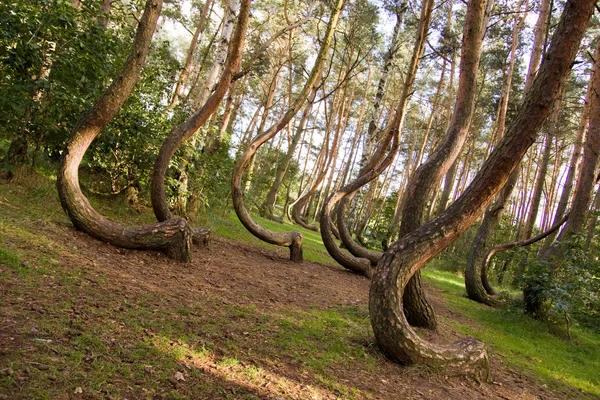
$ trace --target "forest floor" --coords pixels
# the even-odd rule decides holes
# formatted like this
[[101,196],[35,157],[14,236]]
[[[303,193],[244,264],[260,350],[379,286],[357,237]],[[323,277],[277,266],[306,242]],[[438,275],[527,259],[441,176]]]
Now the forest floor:
[[[492,383],[482,383],[417,366],[406,367],[387,361],[377,349],[370,326],[367,306],[369,281],[332,264],[309,262],[297,265],[287,260],[287,249],[265,248],[216,236],[208,248],[195,248],[191,264],[173,262],[158,252],[125,250],[100,242],[74,229],[61,210],[53,190],[33,190],[14,184],[0,184],[0,399],[401,399],[538,399],[593,398],[590,394],[559,383],[548,385],[520,368],[508,366],[501,354],[490,348]],[[439,317],[439,333],[420,332],[434,341],[450,342],[462,337],[455,325],[477,326],[478,322],[449,309],[448,292],[428,278],[426,289]]]

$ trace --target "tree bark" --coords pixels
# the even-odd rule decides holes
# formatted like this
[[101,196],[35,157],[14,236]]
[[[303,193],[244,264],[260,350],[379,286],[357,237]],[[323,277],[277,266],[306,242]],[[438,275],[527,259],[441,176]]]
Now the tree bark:
[[[486,12],[486,0],[478,0],[469,2],[467,10],[462,46],[462,54],[459,70],[459,82],[456,103],[450,125],[442,141],[435,150],[422,165],[418,167],[414,174],[408,181],[403,208],[399,234],[400,238],[415,230],[425,222],[427,206],[427,202],[431,197],[435,188],[453,163],[460,152],[468,133],[477,95],[477,77],[482,44],[485,31],[484,21]],[[423,327],[430,329],[436,329],[437,323],[432,307],[428,304],[422,287],[420,274],[417,270],[404,292],[403,304],[408,321],[411,325]]]
[[422,339],[409,325],[403,311],[403,297],[404,288],[415,273],[460,236],[481,214],[497,192],[503,187],[522,157],[535,140],[539,129],[549,114],[572,64],[594,8],[595,0],[572,0],[567,2],[553,37],[550,48],[532,87],[508,128],[505,136],[484,164],[482,168],[463,194],[442,214],[394,243],[383,256],[372,277],[369,301],[371,322],[377,343],[385,355],[404,364],[418,363],[456,369],[462,373],[471,374],[485,380],[489,378],[489,365],[486,351],[482,343],[472,339],[463,340],[450,345],[437,345]]
[[327,27],[326,32],[312,70],[303,88],[293,103],[281,119],[270,128],[255,138],[238,160],[235,166],[231,184],[234,208],[238,217],[242,223],[253,235],[266,242],[281,246],[290,247],[290,259],[295,262],[302,262],[302,236],[300,232],[294,232],[280,233],[271,231],[261,226],[253,220],[244,203],[241,187],[241,182],[244,169],[260,146],[272,138],[287,125],[300,109],[308,96],[310,90],[320,75],[323,63],[327,55],[340,15],[345,4],[345,0],[337,0]]
[[[230,85],[232,75],[239,67],[248,20],[250,4],[250,0],[242,0],[236,31],[227,55],[225,68],[215,91],[206,101],[203,106],[186,121],[172,130],[163,143],[155,162],[151,183],[151,198],[154,212],[157,219],[161,222],[173,218],[168,205],[164,184],[166,175],[171,159],[183,142],[191,137],[208,119],[217,108],[225,95]],[[205,229],[195,229],[194,234],[194,240],[199,243],[206,243],[209,239],[209,232]]]
[[172,220],[162,223],[130,227],[122,226],[102,216],[94,210],[82,192],[79,184],[78,173],[79,166],[86,151],[93,140],[110,121],[130,95],[138,79],[149,49],[150,44],[162,6],[162,0],[147,0],[143,15],[139,23],[130,55],[125,64],[122,71],[112,84],[96,102],[82,117],[73,129],[71,138],[68,140],[62,163],[57,178],[57,186],[61,203],[75,227],[98,239],[120,247],[135,249],[156,249],[165,251],[169,257],[182,261],[190,261],[191,231],[185,220],[180,219]]

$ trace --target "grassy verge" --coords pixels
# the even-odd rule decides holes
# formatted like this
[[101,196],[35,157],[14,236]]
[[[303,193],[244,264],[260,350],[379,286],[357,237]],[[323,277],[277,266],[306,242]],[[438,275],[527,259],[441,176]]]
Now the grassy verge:
[[441,288],[452,309],[471,319],[473,323],[468,324],[452,322],[453,326],[459,331],[478,338],[486,344],[492,353],[501,355],[505,363],[535,376],[547,384],[555,386],[560,383],[600,397],[600,333],[577,327],[573,328],[573,340],[567,340],[552,333],[552,327],[547,324],[530,318],[517,309],[503,308],[495,309],[475,303],[465,297],[464,279],[448,272],[433,270],[425,270],[424,278]]

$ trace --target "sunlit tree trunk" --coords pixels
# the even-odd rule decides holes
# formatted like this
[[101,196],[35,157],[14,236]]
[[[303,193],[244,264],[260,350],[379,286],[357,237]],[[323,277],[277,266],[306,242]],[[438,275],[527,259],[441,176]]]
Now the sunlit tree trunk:
[[415,273],[460,236],[478,218],[509,178],[512,172],[536,138],[541,125],[550,113],[560,91],[561,85],[568,74],[595,6],[595,0],[571,0],[566,3],[548,51],[532,87],[508,128],[503,138],[464,193],[442,214],[399,240],[390,247],[374,270],[369,297],[370,316],[374,334],[379,347],[386,356],[405,364],[417,363],[455,369],[462,373],[475,375],[485,380],[489,375],[489,365],[486,351],[482,343],[470,338],[450,345],[440,345],[429,342],[422,338],[410,327],[403,311],[403,297],[404,288]]
[[[224,71],[214,92],[205,101],[201,108],[183,123],[175,127],[169,134],[162,145],[154,165],[151,183],[151,198],[154,212],[158,221],[165,221],[172,218],[167,199],[164,184],[167,171],[173,156],[182,143],[192,137],[197,130],[203,125],[217,108],[227,92],[229,88],[233,74],[239,67],[249,12],[249,0],[243,0],[241,9],[236,0],[232,0],[230,5],[234,17],[238,10],[240,15],[237,29],[230,47],[223,52],[219,52],[217,63],[226,65]],[[204,229],[197,229],[194,236],[195,240],[200,243],[208,240],[208,231]],[[224,54],[226,58],[221,62],[221,58]],[[232,22],[227,19],[227,25]],[[232,16],[228,13],[228,18]],[[224,40],[223,45],[227,44]]]
[[175,219],[162,223],[132,227],[126,227],[113,222],[96,212],[82,192],[79,184],[78,171],[81,161],[90,144],[120,109],[131,93],[138,79],[149,49],[150,44],[162,6],[162,0],[147,0],[142,18],[139,23],[130,54],[120,74],[113,83],[77,123],[67,144],[60,169],[57,176],[57,186],[61,203],[76,228],[81,230],[100,240],[110,243],[116,246],[135,249],[157,249],[165,251],[172,258],[183,261],[189,261],[191,257],[190,252],[192,233],[188,224],[183,219]]

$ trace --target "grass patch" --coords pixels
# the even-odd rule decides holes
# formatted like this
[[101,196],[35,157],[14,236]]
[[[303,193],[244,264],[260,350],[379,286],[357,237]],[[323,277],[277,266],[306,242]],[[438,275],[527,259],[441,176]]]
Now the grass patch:
[[496,309],[481,305],[466,298],[463,279],[449,272],[425,269],[424,274],[425,278],[441,288],[447,300],[452,304],[451,308],[474,321],[474,323],[462,323],[451,321],[452,325],[462,333],[475,337],[482,341],[495,353],[501,355],[507,364],[536,375],[548,384],[557,387],[557,382],[573,387],[596,396],[600,396],[600,337],[598,333],[579,327],[573,328],[573,340],[563,339],[552,333],[548,324],[534,320],[518,310],[507,308]]

